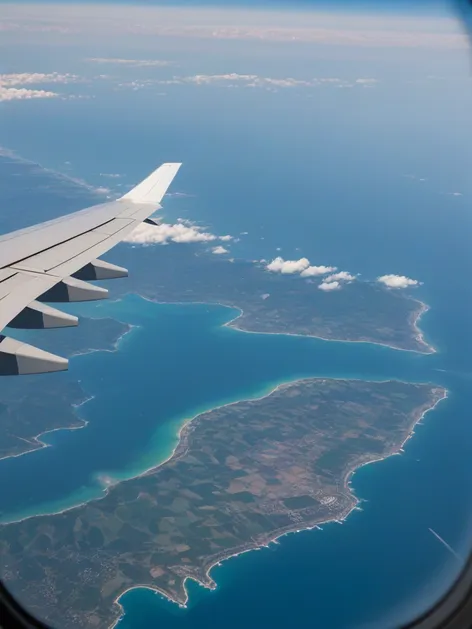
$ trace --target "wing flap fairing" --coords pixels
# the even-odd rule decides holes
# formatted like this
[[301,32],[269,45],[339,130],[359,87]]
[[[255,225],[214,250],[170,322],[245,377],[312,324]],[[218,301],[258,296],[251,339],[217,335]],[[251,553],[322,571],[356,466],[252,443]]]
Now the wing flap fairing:
[[45,329],[65,327],[78,326],[78,317],[61,311],[38,301],[34,301],[26,307],[9,323],[9,327],[20,329]]
[[53,287],[38,297],[38,301],[49,302],[77,302],[98,300],[107,298],[108,294],[108,290],[103,288],[72,277],[68,277],[54,285]]
[[50,372],[63,371],[67,369],[68,363],[67,359],[50,353],[12,338],[0,336],[0,375],[19,375],[36,374]]
[[103,280],[123,278],[128,276],[128,270],[123,267],[106,262],[102,260],[97,259],[92,261],[71,276],[84,281]]

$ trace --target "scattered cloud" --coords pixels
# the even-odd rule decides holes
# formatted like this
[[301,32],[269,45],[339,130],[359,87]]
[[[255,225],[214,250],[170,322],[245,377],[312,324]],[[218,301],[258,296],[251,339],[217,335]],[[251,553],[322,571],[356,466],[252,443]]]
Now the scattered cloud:
[[224,235],[220,237],[219,236],[219,240],[224,241],[230,241],[234,238],[230,235]]
[[125,66],[138,67],[163,67],[171,65],[173,63],[167,60],[147,59],[136,59],[114,58],[87,58],[86,61],[101,64],[113,64]]
[[327,282],[338,281],[353,281],[357,278],[355,276],[345,271],[340,271],[342,272],[335,273],[325,278],[326,283]]
[[16,88],[4,88],[0,86],[0,102],[10,101],[15,100],[26,100],[38,98],[54,98],[59,96],[59,94],[50,91],[40,90],[35,90],[23,88],[18,89]]
[[337,268],[332,266],[327,266],[322,265],[318,266],[309,266],[301,272],[301,277],[313,277],[323,275],[337,270]]
[[381,283],[390,288],[406,288],[406,287],[418,285],[419,283],[418,281],[404,276],[392,274],[389,274],[378,277],[377,280],[380,284]]
[[280,256],[278,256],[268,263],[264,260],[259,261],[265,265],[265,268],[269,271],[284,274],[299,274],[303,278],[310,278],[325,275],[331,272],[331,275],[327,276],[319,287],[323,290],[334,290],[340,287],[340,282],[347,281],[352,281],[356,279],[355,276],[345,271],[332,273],[338,269],[333,266],[318,265],[320,266],[310,265],[310,261],[306,258],[301,258],[297,260],[285,260]]
[[446,193],[449,194],[451,196],[460,197],[458,196],[462,196],[464,195],[460,192],[449,192],[451,193]]
[[194,197],[195,195],[183,192],[179,192],[178,191],[174,192],[167,192],[165,196],[168,197]]
[[114,179],[122,177],[122,175],[117,173],[100,173],[100,176],[108,178],[112,178]]
[[373,78],[359,78],[355,80],[356,85],[357,84],[369,86],[374,84],[378,82],[378,80]]
[[99,194],[103,194],[107,195],[111,193],[111,189],[107,187],[103,186],[100,186],[95,188],[95,192],[96,192]]
[[[140,79],[131,81],[121,82],[117,84],[117,88],[127,88],[136,91],[143,89],[149,88],[162,85],[163,81],[156,79]],[[153,95],[166,96],[168,93],[161,91]]]
[[212,253],[218,255],[229,253],[229,250],[224,247],[220,245],[217,246],[212,248]]
[[302,258],[298,260],[284,260],[282,257],[278,256],[265,266],[267,270],[273,272],[278,272],[284,274],[291,274],[300,273],[309,266],[309,260],[306,258]]
[[81,81],[80,77],[76,75],[68,73],[63,74],[55,72],[51,73],[18,73],[0,74],[0,87],[16,87],[26,85],[35,85],[57,83],[62,84],[75,83]]
[[324,281],[317,287],[321,290],[326,291],[330,291],[337,290],[341,288],[341,284],[337,281],[328,282]]
[[79,76],[72,74],[62,74],[54,72],[52,73],[18,73],[0,74],[0,102],[15,100],[26,100],[40,98],[53,98],[61,96],[57,93],[49,90],[25,88],[24,85],[58,84],[66,84],[80,81]]
[[[175,224],[161,223],[156,226],[142,223],[124,240],[129,243],[148,245],[151,244],[168,244],[169,242],[182,243],[212,242],[221,238],[188,221],[179,219]],[[222,247],[215,247],[218,251],[213,250],[213,253],[222,254],[228,251]]]
[[226,73],[212,75],[202,74],[198,74],[190,76],[175,76],[170,79],[159,80],[154,82],[166,85],[174,85],[191,84],[200,86],[209,85],[217,85],[235,88],[237,87],[275,89],[280,88],[306,88],[327,85],[339,87],[352,87],[356,85],[371,86],[378,81],[373,78],[365,78],[349,80],[334,77],[306,78],[280,77],[282,78],[267,77],[251,74]]
[[423,182],[427,181],[427,178],[423,177],[420,177],[414,174],[406,174],[402,175],[402,176],[409,179],[414,180],[421,182]]
[[180,243],[207,242],[216,240],[216,236],[208,232],[204,232],[198,226],[186,224],[182,222],[172,224],[161,223],[157,226],[150,225],[143,223],[138,226],[124,241],[137,244],[167,244],[170,242]]

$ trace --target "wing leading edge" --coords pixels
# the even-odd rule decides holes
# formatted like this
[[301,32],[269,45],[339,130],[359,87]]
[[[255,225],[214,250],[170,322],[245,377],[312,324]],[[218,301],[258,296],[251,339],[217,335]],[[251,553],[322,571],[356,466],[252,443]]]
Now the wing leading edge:
[[127,270],[99,259],[103,254],[121,241],[143,221],[153,223],[149,216],[161,207],[160,203],[180,167],[181,163],[164,163],[130,191],[115,201],[98,205],[0,237],[0,375],[12,375],[67,370],[67,360],[5,336],[3,332],[5,327],[30,328],[47,328],[77,325],[77,318],[46,305],[42,302],[66,302],[102,299],[107,297],[108,290],[89,283],[89,280],[109,279],[127,276]]

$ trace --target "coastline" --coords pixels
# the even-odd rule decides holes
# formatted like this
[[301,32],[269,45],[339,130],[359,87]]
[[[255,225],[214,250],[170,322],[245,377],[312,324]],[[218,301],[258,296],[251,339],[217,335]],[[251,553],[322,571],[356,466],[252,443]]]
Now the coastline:
[[419,343],[423,344],[431,350],[423,353],[429,354],[438,352],[437,348],[429,343],[427,343],[424,337],[424,331],[420,328],[419,323],[424,314],[425,314],[430,310],[430,306],[424,302],[410,297],[412,299],[418,303],[420,307],[413,318],[412,322],[411,322],[416,333],[416,339]]
[[417,303],[418,307],[407,320],[410,325],[414,334],[414,338],[420,345],[424,346],[425,350],[406,348],[370,339],[329,338],[314,334],[308,334],[288,332],[277,332],[253,330],[242,327],[236,322],[245,315],[244,309],[234,304],[215,301],[200,301],[196,300],[184,301],[160,301],[151,297],[138,293],[128,292],[122,297],[115,301],[119,301],[128,295],[136,295],[148,302],[165,305],[189,305],[193,304],[200,305],[218,306],[238,311],[238,315],[221,325],[244,333],[251,334],[277,335],[307,338],[312,338],[329,342],[352,343],[363,343],[377,345],[398,351],[405,351],[425,355],[437,353],[437,349],[432,345],[428,343],[424,340],[424,334],[418,324],[424,313],[430,310],[430,306],[416,298],[410,296],[404,297]]
[[[78,430],[87,426],[88,421],[84,420],[77,416],[77,419],[80,424],[66,427],[59,427],[43,431],[39,433],[28,441],[25,437],[21,439],[32,447],[16,454],[11,454],[1,457],[0,458],[0,462],[10,459],[21,457],[51,446],[51,444],[44,442],[40,438],[48,434],[63,430],[68,431]],[[87,402],[94,398],[94,395],[86,398],[81,402],[72,406],[74,408],[78,408]],[[0,519],[0,524],[2,523]]]
[[38,161],[21,156],[13,149],[2,146],[0,146],[0,157],[5,157],[17,163],[37,167],[41,169],[45,173],[54,179],[64,183],[67,185],[72,185],[83,190],[87,193],[92,195],[97,198],[99,202],[106,202],[110,193],[104,194],[99,188],[88,183],[82,179],[73,177],[55,168],[45,166]]
[[[42,431],[36,435],[30,438],[31,440],[25,438],[21,438],[24,442],[30,444],[30,448],[18,453],[5,455],[0,457],[0,462],[11,458],[15,458],[32,453],[51,446],[40,439],[45,435],[62,430],[76,430],[84,428],[88,425],[88,421],[83,419],[76,413],[77,425],[62,426]],[[91,348],[81,351],[76,352],[71,354],[70,359],[91,354],[98,352],[106,352],[113,353],[119,350],[119,346],[121,342],[134,328],[139,328],[136,325],[120,322],[128,327],[114,342],[111,348]],[[88,402],[94,399],[94,395],[84,397],[80,402],[72,404],[72,408],[76,411]],[[100,317],[88,317],[91,319],[103,319]]]
[[[229,402],[224,403],[207,410],[200,411],[190,417],[185,418],[180,425],[176,435],[176,444],[169,455],[163,460],[158,463],[153,465],[138,473],[126,478],[120,478],[106,484],[102,489],[102,494],[92,499],[75,504],[56,511],[52,511],[45,513],[39,513],[5,521],[0,518],[0,527],[21,522],[28,519],[58,515],[83,506],[92,502],[103,499],[113,487],[121,483],[137,479],[154,473],[161,467],[172,460],[182,456],[185,452],[178,451],[185,446],[181,443],[188,435],[184,434],[185,429],[188,429],[190,435],[190,427],[197,418],[205,414],[233,405],[243,402],[259,401],[271,395],[282,387],[295,384],[302,380],[308,380],[304,378],[287,382],[279,383],[268,392],[260,396],[252,398],[244,398]],[[79,426],[74,428],[58,428],[41,433],[40,435],[59,430],[72,430],[85,427]],[[32,451],[28,451],[21,454],[11,456],[21,456]],[[93,399],[93,395],[85,401]],[[41,447],[49,447],[48,443]],[[323,378],[312,378],[315,379],[325,379]]]
[[[152,473],[175,457],[181,455],[182,442],[187,436],[186,431],[199,416],[225,407],[243,402],[258,401],[270,396],[282,387],[293,385],[308,378],[303,378],[280,382],[266,392],[253,398],[239,398],[205,410],[200,410],[193,415],[182,419],[176,434],[176,444],[168,456],[157,464],[153,464],[144,470],[126,477],[109,479],[101,488],[100,495],[59,509],[36,514],[28,515],[10,520],[0,520],[0,525],[5,525],[20,522],[27,519],[60,514],[82,506],[105,497],[110,489],[123,482],[141,477]],[[421,354],[434,353],[435,349],[424,342],[426,346],[431,348],[431,352],[421,352],[412,349],[408,350],[376,342],[360,340],[327,339],[319,336],[284,332],[259,332],[251,330],[246,330],[234,324],[245,313],[239,307],[218,302],[193,301],[185,302],[160,302],[152,298],[136,293],[130,292],[108,303],[115,304],[120,302],[129,295],[135,295],[148,302],[167,305],[185,305],[198,304],[219,306],[237,311],[236,316],[222,324],[222,328],[227,327],[242,332],[252,334],[268,334],[315,338],[326,341],[356,343],[367,343],[384,346],[400,351],[410,351]],[[40,439],[44,435],[61,430],[75,430],[86,427],[88,422],[77,416],[81,424],[68,427],[60,427],[49,430],[43,431],[32,439],[39,445],[19,453],[2,457],[0,461],[25,455],[51,446]],[[135,329],[139,329],[139,325],[127,323],[114,318],[128,328],[116,339],[112,348],[93,349],[73,354],[74,357],[103,351],[112,353],[119,350],[120,345],[124,338]],[[418,303],[419,307],[413,314],[411,322],[415,326],[418,335],[422,337],[422,333],[417,323],[420,318],[430,307],[413,297],[406,297]],[[355,380],[355,378],[336,378],[331,376],[326,378],[330,380]],[[78,408],[92,399],[93,395],[76,406]],[[321,375],[310,379],[324,379]],[[102,319],[106,317],[89,317],[95,319]]]
[[[234,305],[228,306],[227,304],[219,303],[217,305],[229,307],[239,310],[239,314],[233,319],[222,326],[229,327],[242,332],[256,334],[267,334],[292,336],[309,338],[313,338],[329,342],[354,343],[363,343],[377,345],[398,351],[404,351],[427,355],[433,354],[437,352],[436,348],[425,341],[423,333],[417,325],[422,315],[430,309],[428,305],[421,301],[414,298],[409,298],[419,304],[418,310],[414,313],[409,322],[413,327],[415,333],[414,337],[416,341],[425,346],[425,352],[417,349],[406,348],[370,339],[362,339],[356,340],[344,338],[329,338],[313,334],[308,334],[284,332],[270,332],[258,331],[246,329],[235,322],[244,316],[244,311],[240,308]],[[204,302],[190,302],[193,303],[206,303]]]
[[[170,596],[160,588],[147,585],[134,585],[127,588],[115,598],[114,602],[120,610],[120,616],[110,625],[110,629],[115,629],[125,612],[120,600],[126,593],[135,589],[148,589],[159,594],[169,601],[186,609],[189,597],[187,589],[185,585],[188,579],[192,579],[205,588],[213,590],[218,586],[210,574],[212,568],[232,558],[245,553],[268,547],[272,543],[277,543],[279,539],[288,534],[319,528],[323,524],[334,523],[343,523],[352,512],[358,510],[362,500],[357,497],[351,487],[352,479],[356,472],[367,465],[381,461],[404,451],[404,446],[415,434],[415,427],[424,417],[427,413],[435,409],[440,402],[448,398],[449,390],[440,386],[434,386],[433,393],[443,392],[441,396],[415,410],[412,417],[412,421],[407,430],[407,434],[402,443],[394,447],[383,456],[370,458],[357,464],[346,470],[343,480],[343,488],[352,504],[339,513],[328,519],[313,520],[305,525],[298,523],[280,530],[264,539],[260,543],[238,549],[227,555],[212,557],[204,569],[204,579],[201,580],[193,576],[185,576],[182,586],[185,597],[181,600]],[[193,421],[199,417],[199,414],[182,426],[179,432],[179,442],[174,451],[173,455],[160,465],[152,469],[155,471],[164,464],[173,459],[177,459],[184,455],[188,449],[188,438],[197,425]],[[325,378],[302,378],[289,383],[279,384],[268,394],[256,399],[264,399],[278,390],[308,381],[321,380]],[[233,402],[219,407],[228,406],[239,402]],[[146,474],[153,473],[149,470]],[[341,381],[348,381],[340,378]]]
[[[394,381],[404,382],[400,380],[389,379],[376,381],[348,378],[339,378],[316,376],[311,378],[304,377],[278,383],[263,394],[255,397],[238,399],[224,403],[206,410],[200,411],[189,417],[184,418],[180,424],[176,436],[176,443],[171,452],[164,460],[126,478],[110,479],[101,489],[101,494],[93,498],[53,511],[28,515],[8,520],[0,520],[0,527],[21,522],[29,519],[59,515],[93,502],[103,499],[112,488],[124,482],[138,479],[145,476],[151,475],[157,471],[163,466],[171,461],[176,460],[185,454],[188,448],[188,438],[197,426],[199,417],[230,406],[245,402],[256,402],[267,398],[281,389],[296,385],[308,381],[320,380],[372,382],[378,383]],[[392,453],[375,460],[382,460],[396,453]],[[53,432],[57,430],[70,430],[66,428],[57,428],[47,432]],[[422,416],[414,422],[413,427],[422,419]],[[447,389],[440,387],[436,387],[444,390],[447,398]],[[408,435],[403,444],[412,436]],[[83,428],[83,425],[72,429]],[[43,447],[49,447],[48,443]],[[93,396],[85,401],[89,401]]]

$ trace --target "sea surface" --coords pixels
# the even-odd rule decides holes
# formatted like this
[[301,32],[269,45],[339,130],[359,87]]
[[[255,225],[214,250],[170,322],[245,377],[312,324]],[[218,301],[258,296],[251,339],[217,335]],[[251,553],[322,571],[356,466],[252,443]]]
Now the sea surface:
[[[94,104],[73,104],[74,127],[57,103],[39,104],[41,124],[31,122],[26,107],[0,123],[0,141],[29,158],[99,185],[98,172],[122,172],[127,186],[163,159],[183,158],[185,164],[174,189],[193,196],[168,198],[164,209],[169,220],[181,216],[196,219],[216,233],[245,234],[231,247],[234,255],[252,259],[307,256],[315,264],[332,264],[370,279],[384,273],[401,273],[422,281],[415,294],[431,306],[420,325],[438,353],[427,357],[366,344],[339,343],[294,337],[247,334],[221,326],[236,313],[216,305],[155,305],[132,294],[116,302],[82,305],[75,310],[85,316],[111,316],[134,326],[113,352],[97,352],[72,358],[71,371],[92,399],[77,410],[89,423],[83,430],[51,432],[42,439],[53,447],[0,463],[3,518],[53,511],[99,495],[108,482],[131,476],[165,459],[176,444],[176,432],[182,421],[216,405],[265,393],[278,384],[310,375],[434,382],[448,387],[450,395],[418,425],[403,454],[363,468],[353,476],[353,489],[363,503],[344,523],[283,537],[277,545],[227,561],[211,573],[219,586],[211,593],[190,582],[189,609],[180,609],[148,590],[134,590],[121,598],[125,610],[119,629],[174,629],[307,626],[323,629],[350,629],[374,626],[396,626],[427,606],[452,582],[462,564],[428,530],[433,528],[464,560],[470,550],[472,468],[471,393],[472,375],[471,284],[468,274],[472,268],[470,188],[462,165],[472,139],[447,125],[451,115],[466,116],[455,102],[442,114],[433,99],[412,139],[410,124],[403,125],[397,110],[390,110],[390,126],[371,116],[373,109],[353,95],[355,110],[346,108],[337,128],[319,125],[304,100],[291,103],[285,94],[268,122],[263,101],[254,103],[248,118],[226,125],[229,105],[220,95],[224,108],[195,128],[189,123],[175,140],[177,125],[146,127],[138,117],[151,114],[139,94],[128,127],[115,134],[126,98],[108,115],[103,99]],[[283,127],[273,126],[275,116],[284,117],[290,106],[300,109]],[[324,113],[341,106],[327,95],[321,105]],[[83,138],[93,136],[98,144],[92,155]],[[378,96],[377,108],[392,95],[387,90]],[[193,105],[203,116],[204,104],[198,95]],[[117,147],[129,142],[129,159]],[[182,125],[190,109],[182,102]],[[112,259],[120,263],[119,247]],[[459,188],[463,197],[449,194]],[[206,158],[198,153],[204,145]]]

